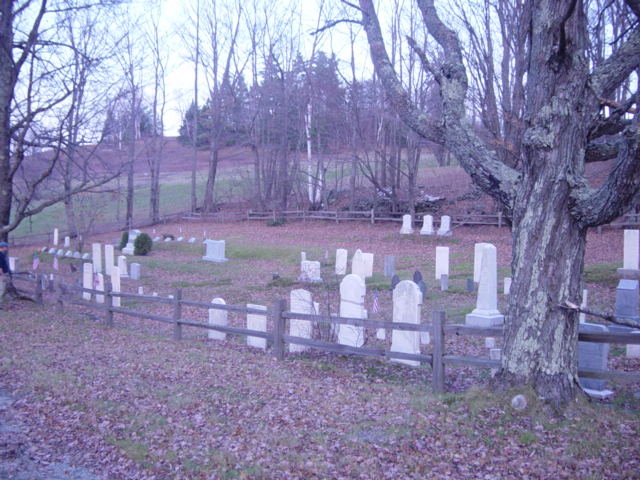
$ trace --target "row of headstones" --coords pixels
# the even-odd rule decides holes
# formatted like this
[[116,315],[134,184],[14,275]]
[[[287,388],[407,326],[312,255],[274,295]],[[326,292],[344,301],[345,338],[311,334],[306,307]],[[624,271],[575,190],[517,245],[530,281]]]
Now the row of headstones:
[[[433,226],[433,216],[429,215],[423,215],[423,224],[419,234],[424,235],[432,235],[436,233],[441,236],[449,236],[452,234],[451,229],[451,218],[447,215],[442,216],[439,229],[435,233]],[[400,230],[400,234],[413,234],[413,219],[411,215],[407,214],[402,216],[402,225]]]
[[[420,324],[422,294],[414,282],[407,280],[399,283],[393,291],[393,322]],[[340,303],[339,316],[349,318],[366,319],[368,315],[365,305],[366,285],[361,276],[350,274],[345,276],[340,285]],[[420,354],[420,343],[430,343],[429,332],[406,331],[393,329],[391,351],[414,354]],[[334,333],[339,344],[355,347],[363,347],[365,339],[365,327],[344,324],[332,324]],[[290,293],[290,312],[304,314],[318,314],[320,310],[319,304],[313,301],[311,292],[303,289],[296,289]],[[312,339],[313,325],[310,320],[290,319],[289,335],[308,339]],[[267,331],[267,315],[253,312],[247,314],[246,323],[248,330]],[[211,308],[209,312],[209,324],[214,325],[226,326],[228,322],[226,310]],[[247,345],[265,349],[267,340],[261,337],[247,336]],[[225,332],[210,330],[208,334],[209,339],[226,340]],[[289,344],[289,351],[294,353],[305,351],[307,347],[299,344]],[[395,361],[415,366],[419,365],[420,361],[399,359]],[[247,304],[247,308],[266,311],[268,307],[261,305]],[[377,328],[376,336],[380,339],[386,338],[386,330]],[[214,298],[212,303],[222,305],[226,304],[222,298]]]

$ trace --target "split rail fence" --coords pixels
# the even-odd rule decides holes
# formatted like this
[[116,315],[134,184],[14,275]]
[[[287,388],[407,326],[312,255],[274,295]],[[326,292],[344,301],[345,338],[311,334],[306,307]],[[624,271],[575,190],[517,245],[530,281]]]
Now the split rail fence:
[[[89,289],[60,282],[51,282],[44,274],[35,276],[25,275],[15,275],[14,280],[32,285],[34,298],[37,303],[44,304],[45,291],[52,293],[55,299],[57,312],[64,313],[64,303],[78,305],[102,311],[104,325],[113,327],[115,314],[173,324],[173,336],[175,340],[181,340],[183,326],[207,329],[235,335],[256,337],[265,339],[273,354],[279,361],[285,358],[287,344],[297,344],[332,353],[376,358],[413,360],[429,364],[432,369],[432,388],[434,392],[445,392],[445,368],[457,366],[494,369],[500,368],[500,361],[479,357],[445,355],[445,335],[491,337],[502,337],[503,327],[475,327],[459,324],[447,324],[446,312],[434,310],[431,323],[411,323],[382,321],[326,315],[306,314],[286,311],[286,300],[276,299],[267,310],[189,300],[182,297],[182,289],[176,289],[172,298],[111,291],[111,287],[107,284],[104,290]],[[316,323],[358,326],[370,329],[382,328],[391,330],[429,332],[433,345],[431,354],[414,354],[369,347],[357,347],[302,337],[287,335],[287,320],[309,320]],[[262,315],[272,319],[272,331],[263,331],[225,325],[212,324],[182,317],[182,306],[202,308],[207,310],[214,309],[240,313]],[[578,339],[585,342],[640,345],[640,335],[618,332],[601,333],[580,333]],[[166,316],[114,306],[113,299],[117,297],[147,302],[173,305],[172,316]],[[624,383],[640,382],[640,372],[607,371],[579,369],[579,377],[603,379]],[[99,295],[104,297],[104,304],[82,299],[83,294]]]

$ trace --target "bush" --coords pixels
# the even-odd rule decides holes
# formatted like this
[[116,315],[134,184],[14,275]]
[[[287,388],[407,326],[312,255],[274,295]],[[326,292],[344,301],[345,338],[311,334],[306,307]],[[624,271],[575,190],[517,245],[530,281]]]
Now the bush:
[[267,222],[267,226],[274,227],[281,226],[285,224],[286,223],[286,219],[283,217],[273,220]]
[[127,243],[128,243],[129,233],[130,232],[126,231],[122,233],[122,234],[120,242],[117,248],[121,250],[126,247]]
[[141,233],[136,237],[134,244],[134,255],[147,255],[151,250],[153,245],[153,241],[149,235],[145,233]]

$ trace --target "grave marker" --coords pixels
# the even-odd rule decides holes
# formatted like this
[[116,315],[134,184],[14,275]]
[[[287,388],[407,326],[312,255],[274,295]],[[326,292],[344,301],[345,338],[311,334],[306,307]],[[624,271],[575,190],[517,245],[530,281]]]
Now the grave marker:
[[335,271],[336,275],[346,275],[347,271],[348,253],[349,252],[345,249],[340,248],[336,250],[336,254]]
[[421,229],[420,232],[421,235],[433,235],[434,232],[433,227],[433,217],[430,215],[426,215],[424,216],[423,217],[423,224]]
[[481,266],[482,258],[482,253],[484,246],[488,245],[488,243],[481,242],[483,243],[475,243],[474,248],[474,261],[473,280],[475,283],[479,282]]
[[130,266],[130,279],[133,280],[140,280],[141,274],[141,267],[139,263],[132,263]]
[[482,262],[476,307],[471,313],[466,315],[466,324],[471,326],[486,327],[502,324],[504,320],[504,316],[497,310],[497,251],[495,246],[491,244],[484,245],[482,256]]
[[440,236],[451,236],[450,222],[451,222],[450,216],[446,215],[445,215],[441,217],[440,227],[437,233]]
[[208,239],[204,241],[206,248],[206,252],[202,259],[206,261],[216,262],[219,263],[229,261],[225,256],[225,240],[210,240]]
[[437,246],[436,249],[435,272],[435,276],[436,280],[440,280],[441,275],[444,274],[449,275],[449,247]]
[[[605,343],[586,342],[578,341],[578,369],[587,369],[601,371],[606,371],[608,362],[609,344]],[[597,395],[606,395],[605,384],[605,380],[590,378],[578,378],[583,389],[588,390],[595,391]],[[579,331],[583,333],[591,332],[596,333],[608,332],[608,328],[604,325],[589,323],[579,324]]]
[[408,214],[402,216],[402,224],[400,232],[400,234],[411,234],[413,233],[412,222],[412,216]]
[[[294,313],[311,314],[316,314],[315,306],[312,300],[311,292],[303,289],[296,289],[291,291],[290,296],[290,311]],[[292,318],[289,323],[289,335],[310,339],[312,338],[313,325],[312,321]],[[289,351],[292,353],[299,353],[308,349],[308,346],[297,344],[289,344]]]
[[395,273],[395,256],[393,255],[386,255],[384,258],[384,276],[387,277],[392,277]]
[[[267,318],[266,314],[251,313],[247,313],[247,329],[266,332],[267,328]],[[266,338],[251,336],[247,336],[247,345],[257,348],[266,349],[267,343]],[[267,311],[267,307],[265,306],[253,304],[247,304],[247,308]]]
[[[83,288],[88,289],[93,289],[94,287],[93,265],[89,262],[85,262],[83,265]],[[82,296],[84,300],[91,300],[92,296],[91,292],[83,292]]]
[[93,267],[94,273],[102,273],[102,249],[100,243],[92,243],[92,257]]
[[[364,279],[358,275],[354,274],[350,274],[345,276],[340,285],[340,317],[367,319],[367,312],[364,306],[364,301],[366,293],[366,285]],[[361,347],[364,343],[364,327],[344,324],[339,324],[338,333],[338,343],[356,347]]]
[[321,271],[321,265],[319,261],[305,261],[307,260],[301,262],[301,273],[298,281],[312,283],[318,283],[322,282]]
[[106,275],[111,276],[112,274],[112,269],[115,263],[114,256],[114,246],[110,244],[105,244],[104,248],[105,260],[104,270]]
[[[120,293],[121,289],[120,272],[118,267],[112,265],[111,272],[111,285],[113,293]],[[117,296],[112,296],[112,305],[115,307],[121,307],[121,297]]]
[[[422,300],[422,295],[416,283],[412,281],[405,280],[399,283],[393,291],[393,322],[398,322],[419,324]],[[420,332],[393,329],[392,334],[392,341],[391,350],[393,351],[414,354],[420,354]],[[420,365],[420,361],[414,360],[398,359],[392,358],[391,361],[414,366]]]
[[[228,311],[219,309],[213,308],[208,310],[208,321],[209,325],[219,325],[224,326],[228,325]],[[226,333],[217,330],[209,329],[208,332],[208,338],[212,340],[226,340]],[[224,305],[227,303],[221,298],[214,298],[211,303],[213,304]]]

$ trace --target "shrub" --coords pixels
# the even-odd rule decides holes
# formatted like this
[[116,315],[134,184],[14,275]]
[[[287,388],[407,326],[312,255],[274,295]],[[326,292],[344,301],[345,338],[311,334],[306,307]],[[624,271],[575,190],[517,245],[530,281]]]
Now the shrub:
[[126,231],[122,233],[122,234],[120,242],[117,248],[121,250],[126,247],[127,243],[128,243],[129,233],[130,232]]
[[141,233],[136,237],[134,244],[134,255],[147,255],[151,250],[153,245],[153,241],[149,235],[145,233]]
[[267,222],[267,226],[274,227],[281,226],[285,224],[286,223],[286,219],[283,217],[273,220]]

